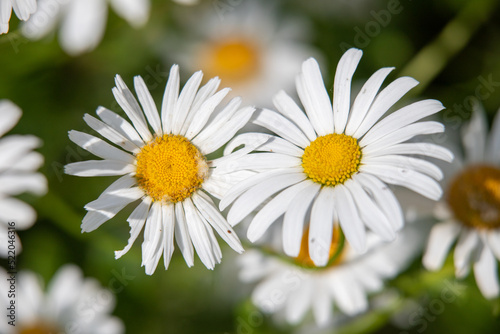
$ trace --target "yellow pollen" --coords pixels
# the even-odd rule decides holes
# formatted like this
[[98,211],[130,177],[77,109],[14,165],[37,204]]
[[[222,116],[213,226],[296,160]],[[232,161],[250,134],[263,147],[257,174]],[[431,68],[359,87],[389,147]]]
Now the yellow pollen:
[[202,56],[202,67],[208,77],[218,76],[230,86],[234,84],[238,84],[251,78],[257,73],[260,66],[260,62],[258,48],[252,41],[241,39],[229,39],[231,40],[222,41],[208,47],[206,49]]
[[21,325],[21,327],[19,331],[19,334],[53,334],[60,333],[60,331],[58,328],[44,322],[38,322],[27,325]]
[[491,229],[500,228],[500,169],[496,167],[483,165],[476,165],[468,168],[454,178],[448,190],[448,196],[447,200],[456,218],[465,225],[472,228],[481,229]]
[[[335,224],[333,229],[332,240],[329,252],[329,261],[327,267],[334,267],[342,262],[345,251],[345,247],[344,239],[338,224]],[[309,232],[309,228],[307,228],[302,237],[301,246],[299,254],[294,260],[295,263],[302,267],[309,268],[317,268],[314,263],[312,259],[310,258],[308,246],[309,242],[308,237]]]
[[355,138],[342,134],[330,134],[316,138],[306,149],[302,157],[302,166],[306,175],[315,182],[328,186],[333,186],[343,183],[359,170],[361,155],[361,150]]
[[184,137],[179,135],[164,135],[163,137],[159,137],[143,147],[137,155],[137,167],[136,176],[139,187],[145,191],[154,201],[177,202],[182,201],[191,195],[196,190],[200,188],[204,180],[208,174],[208,166],[205,158],[195,146],[188,140]]

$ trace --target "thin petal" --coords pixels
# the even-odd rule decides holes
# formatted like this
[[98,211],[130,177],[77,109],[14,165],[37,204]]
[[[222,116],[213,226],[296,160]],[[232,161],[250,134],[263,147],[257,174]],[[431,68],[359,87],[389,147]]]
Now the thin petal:
[[335,126],[335,133],[339,134],[344,132],[349,115],[351,99],[351,84],[352,78],[362,56],[362,50],[352,48],[345,52],[338,64],[335,76],[334,84],[333,101],[334,122]]
[[310,141],[314,141],[317,137],[313,127],[312,126],[310,120],[306,116],[300,107],[296,104],[294,100],[282,90],[273,97],[273,102],[279,112],[284,116],[288,118],[295,123],[295,124],[307,137]]
[[113,112],[103,107],[99,107],[96,111],[96,113],[101,119],[104,122],[111,127],[116,131],[129,140],[138,147],[142,147],[144,144],[144,142],[139,135],[134,127],[130,123],[120,116]]
[[159,115],[158,110],[154,101],[142,77],[137,75],[134,79],[134,86],[140,103],[148,121],[157,136],[161,136],[162,134],[161,121]]
[[448,162],[452,162],[454,157],[453,153],[446,148],[435,144],[421,142],[423,143],[402,143],[393,145],[374,152],[366,152],[364,149],[363,153],[364,157],[380,156],[387,155],[396,154],[415,155],[419,155],[426,156],[442,160]]
[[175,215],[176,219],[175,224],[175,238],[178,245],[189,268],[194,265],[194,250],[189,233],[187,226],[185,212],[181,201],[180,202],[175,203]]
[[90,160],[81,162],[71,163],[65,166],[65,173],[71,175],[88,177],[95,176],[109,176],[122,175],[135,172],[136,167],[130,164],[118,161],[102,160]]
[[311,218],[308,240],[309,246],[309,256],[316,266],[324,266],[328,263],[333,232],[333,225],[337,223],[333,221],[336,217],[334,202],[335,192],[334,187],[323,187],[312,205]]
[[137,238],[145,223],[149,210],[151,203],[151,201],[147,196],[136,208],[131,214],[127,220],[131,228],[130,232],[130,236],[128,240],[128,243],[124,249],[120,251],[115,251],[115,258],[117,259],[119,258],[129,251],[133,244]]
[[424,256],[422,260],[423,264],[427,270],[439,270],[442,266],[445,260],[449,250],[453,243],[456,239],[461,230],[461,226],[455,222],[450,220],[434,225],[431,231]]
[[412,170],[426,174],[437,180],[441,180],[443,176],[441,169],[434,164],[428,161],[421,159],[398,155],[384,155],[382,156],[363,157],[361,164],[373,166],[390,166],[394,167],[407,169]]
[[130,152],[137,153],[140,151],[140,148],[133,142],[128,138],[127,138],[113,128],[107,124],[103,122],[88,114],[84,114],[84,120],[91,128],[97,132],[102,136],[110,141],[115,144]]
[[101,139],[86,133],[74,130],[70,130],[69,133],[69,139],[84,149],[97,156],[103,159],[108,160],[112,160],[121,161],[129,164],[133,164],[135,160],[135,157],[107,143]]
[[496,114],[495,119],[494,117],[493,123],[488,140],[487,144],[486,155],[486,159],[491,162],[495,164],[500,164],[500,109]]
[[242,145],[246,146],[257,141],[261,139],[264,144],[258,146],[257,151],[265,151],[279,153],[297,157],[301,157],[304,153],[304,150],[281,138],[273,135],[262,133],[251,132],[247,133],[240,134],[235,137],[225,146],[224,151],[224,155],[227,155],[231,152],[236,148]]
[[464,277],[468,273],[469,263],[477,246],[479,242],[479,237],[476,231],[470,229],[466,229],[461,233],[455,248],[454,257],[455,268],[456,276],[460,278]]
[[179,92],[180,79],[179,76],[179,66],[175,64],[171,67],[162,102],[161,118],[162,122],[163,131],[166,135],[172,133],[173,123],[173,118],[175,107],[177,103]]
[[362,253],[366,251],[366,234],[364,226],[354,201],[349,191],[342,185],[337,185],[335,188],[335,206],[337,210],[339,222],[343,232],[344,232],[346,239],[349,243],[357,252]]
[[[22,110],[16,105],[8,100],[4,99],[0,101],[0,112],[2,116],[2,120],[0,123],[0,137],[2,136],[11,129],[17,124],[22,115]],[[6,2],[4,1],[2,4]]]
[[500,292],[500,288],[499,283],[497,269],[497,262],[491,251],[488,247],[484,247],[479,257],[478,261],[474,263],[474,272],[477,284],[483,295],[488,299],[492,299],[498,296]]
[[199,71],[193,74],[188,80],[184,86],[180,94],[176,104],[173,116],[172,123],[172,134],[180,134],[184,123],[192,104],[203,77],[203,72]]

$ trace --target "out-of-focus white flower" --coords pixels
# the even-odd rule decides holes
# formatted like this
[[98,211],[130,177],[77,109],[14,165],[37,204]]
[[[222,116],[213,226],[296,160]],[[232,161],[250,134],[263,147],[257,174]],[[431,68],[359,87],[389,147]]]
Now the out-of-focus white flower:
[[456,278],[462,278],[468,276],[472,264],[477,285],[486,298],[493,298],[498,296],[500,292],[497,270],[497,259],[500,259],[500,111],[496,116],[489,137],[485,113],[480,105],[476,104],[469,124],[463,128],[462,139],[465,155],[464,161],[457,157],[455,173],[446,187],[446,197],[435,206],[435,217],[440,221],[432,229],[423,261],[424,266],[430,270],[437,270],[441,268],[453,243],[458,239],[454,252],[454,259]]
[[[34,273],[27,271],[22,271],[18,274],[10,274],[0,267],[0,286],[2,293],[0,297],[0,304],[3,310],[4,316],[0,324],[0,332],[4,334],[45,333],[89,334],[117,334],[124,333],[124,325],[120,319],[110,315],[115,305],[115,297],[109,290],[102,288],[97,280],[83,277],[81,269],[74,265],[66,265],[58,270],[52,279],[45,292],[40,278]],[[7,291],[14,290],[15,297],[9,297]],[[14,305],[12,313],[8,308]],[[8,323],[12,321],[15,326]]]
[[[242,98],[234,98],[221,110],[215,110],[231,89],[226,88],[216,92],[220,83],[219,78],[213,78],[200,88],[203,75],[201,71],[195,73],[179,93],[179,70],[176,64],[171,69],[160,114],[143,79],[137,75],[133,81],[139,100],[139,104],[120,76],[116,76],[116,87],[112,89],[116,99],[134,126],[117,114],[103,107],[96,109],[101,121],[87,114],[83,118],[89,126],[116,146],[94,136],[78,131],[69,131],[70,140],[104,160],[93,160],[68,164],[65,170],[68,174],[87,177],[98,176],[121,176],[96,199],[85,206],[88,211],[82,222],[82,231],[91,232],[113,217],[129,203],[140,200],[139,204],[128,219],[131,229],[128,245],[121,251],[116,252],[117,259],[129,250],[145,225],[144,240],[142,246],[143,264],[147,274],[153,274],[163,253],[165,269],[168,268],[174,248],[174,236],[189,267],[194,264],[194,247],[198,255],[207,268],[211,269],[221,261],[222,255],[213,228],[238,253],[244,252],[239,239],[213,202],[209,194],[219,198],[236,182],[249,175],[244,172],[233,173],[232,169],[217,168],[218,164],[231,165],[232,156],[207,161],[206,155],[214,152],[229,141],[239,129],[247,123],[255,109],[251,107],[240,108]],[[254,146],[260,145],[262,141],[257,140]]]
[[235,94],[243,97],[246,102],[259,106],[270,106],[272,97],[279,89],[289,89],[293,87],[294,78],[300,68],[300,64],[307,58],[311,56],[317,56],[318,52],[304,42],[308,36],[307,24],[295,18],[280,16],[273,6],[263,1],[245,1],[232,5],[222,4],[219,8],[216,3],[200,15],[194,16],[197,20],[195,24],[186,17],[186,22],[194,37],[188,39],[175,44],[175,48],[169,48],[169,54],[174,54],[174,60],[189,70],[202,69],[209,77],[218,76],[222,79],[223,84],[232,88]]
[[39,0],[37,11],[32,16],[22,27],[22,33],[28,38],[35,40],[41,39],[46,36],[55,29],[56,26],[60,21],[61,25],[59,35],[59,41],[64,51],[71,55],[76,55],[93,50],[99,43],[104,35],[107,19],[109,3],[116,13],[123,18],[131,25],[136,28],[143,26],[149,18],[150,4],[150,0]]
[[316,267],[308,255],[307,232],[303,239],[301,251],[297,259],[271,255],[255,249],[249,250],[238,259],[241,266],[240,279],[245,282],[258,282],[251,296],[253,303],[265,313],[275,313],[278,318],[283,317],[290,324],[297,324],[311,311],[318,326],[323,327],[331,324],[336,317],[341,315],[354,316],[369,309],[369,295],[383,289],[385,280],[392,278],[405,269],[423,247],[424,238],[429,229],[429,224],[419,222],[419,224],[409,224],[399,233],[395,242],[385,243],[376,235],[369,233],[368,240],[368,251],[364,254],[357,253],[343,238],[338,229],[333,232],[329,263],[326,267]]
[[[42,165],[44,160],[41,154],[32,150],[40,146],[41,142],[39,138],[31,135],[9,135],[0,139],[0,257],[6,257],[9,249],[18,252],[22,249],[14,231],[30,228],[36,219],[36,213],[34,209],[23,201],[12,197],[27,192],[42,196],[47,190],[47,180],[42,174],[35,171]],[[16,125],[22,114],[21,109],[9,100],[0,100],[0,138]]]
[[13,8],[17,17],[21,20],[25,21],[29,19],[30,15],[34,13],[37,8],[37,4],[36,0],[0,0],[0,34],[8,33],[9,29],[9,24],[11,13]]

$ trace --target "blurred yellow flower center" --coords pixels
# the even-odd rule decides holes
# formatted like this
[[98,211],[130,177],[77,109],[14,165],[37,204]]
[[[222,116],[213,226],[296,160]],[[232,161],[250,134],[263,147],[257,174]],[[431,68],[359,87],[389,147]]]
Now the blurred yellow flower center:
[[19,334],[54,334],[62,332],[58,329],[58,328],[44,322],[36,322],[26,326],[21,325],[20,329],[19,330]]
[[[345,248],[345,244],[343,239],[339,225],[335,224],[334,226],[331,245],[330,244],[329,257],[329,262],[327,267],[332,267],[337,265],[342,262]],[[317,268],[313,261],[310,257],[308,245],[309,244],[308,237],[309,232],[309,228],[307,228],[302,237],[301,246],[299,254],[294,260],[294,262],[302,267],[309,268]]]
[[219,76],[228,85],[236,84],[249,79],[255,75],[258,70],[260,65],[259,52],[258,47],[251,41],[240,39],[232,39],[227,41],[222,41],[209,46],[202,56],[203,68],[208,77]]
[[465,225],[472,228],[483,229],[491,229],[500,228],[500,169],[492,166],[480,165],[467,168],[463,172],[456,176],[448,190],[448,202],[454,213],[455,217]]
[[329,134],[317,138],[306,148],[302,157],[302,166],[307,176],[315,182],[328,186],[334,186],[340,183],[343,183],[359,170],[361,155],[361,150],[355,138],[342,134]]
[[154,201],[179,202],[192,195],[193,192],[201,187],[201,185],[208,174],[208,166],[205,158],[195,146],[188,140],[184,137],[179,135],[165,135],[162,137],[158,137],[153,141],[143,147],[137,155],[137,167],[136,176],[140,188],[144,190]]

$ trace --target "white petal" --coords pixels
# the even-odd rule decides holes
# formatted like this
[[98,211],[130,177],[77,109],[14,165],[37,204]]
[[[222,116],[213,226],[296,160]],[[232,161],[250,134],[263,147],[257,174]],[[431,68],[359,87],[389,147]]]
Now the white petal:
[[116,131],[129,140],[138,147],[142,147],[144,144],[144,142],[139,135],[134,127],[130,123],[120,116],[113,112],[103,107],[99,107],[96,111],[96,113],[102,120],[104,122],[111,127]]
[[445,108],[440,101],[434,100],[423,100],[411,104],[396,111],[386,117],[372,127],[361,140],[358,144],[363,147],[385,136],[389,135],[396,130],[413,123],[423,118],[436,113]]
[[[200,150],[204,155],[214,152],[230,140],[236,133],[239,130],[247,123],[255,110],[255,107],[246,107],[239,110],[225,123],[224,128],[217,131],[215,131],[209,126],[193,139],[193,142]],[[201,138],[207,138],[204,140]]]
[[474,272],[477,284],[483,295],[488,299],[492,299],[498,296],[500,292],[500,288],[498,279],[497,266],[497,262],[491,251],[488,247],[484,247],[477,262],[474,263]]
[[393,217],[387,217],[384,213],[362,187],[362,185],[351,179],[344,182],[345,188],[350,192],[359,211],[361,219],[366,225],[370,229],[383,239],[387,241],[392,241],[396,238],[395,230],[389,221]]
[[157,136],[162,136],[162,131],[161,122],[157,107],[142,77],[140,76],[134,76],[134,86],[140,103],[148,121]]
[[500,109],[496,114],[495,118],[494,118],[487,144],[486,155],[486,159],[491,162],[495,164],[500,164]]
[[445,260],[451,246],[456,239],[461,230],[461,226],[455,222],[450,220],[434,225],[430,233],[424,256],[422,260],[423,264],[427,270],[439,270],[442,266]]
[[368,305],[365,293],[362,288],[356,280],[351,277],[345,277],[348,275],[344,275],[336,278],[335,282],[332,281],[330,287],[331,292],[334,297],[336,304],[341,311],[350,316],[357,314],[367,309]]
[[5,169],[10,169],[16,162],[27,154],[32,150],[40,146],[41,142],[39,138],[29,135],[10,135],[0,139],[0,155],[2,156],[2,160],[0,162],[0,170]]
[[412,170],[423,173],[437,180],[441,180],[443,178],[443,174],[441,170],[434,164],[428,161],[422,159],[398,155],[384,155],[382,156],[363,157],[361,163],[366,165],[383,167],[384,166],[389,166],[406,169]]
[[366,116],[356,131],[353,135],[355,138],[359,138],[365,134],[394,104],[411,89],[417,85],[418,81],[410,77],[402,77],[395,80],[379,93],[369,110]]
[[132,93],[128,88],[123,80],[120,75],[115,75],[115,82],[116,86],[112,90],[113,94],[116,100],[131,121],[137,131],[144,141],[147,142],[151,141],[153,137],[149,129],[145,118],[142,110]]
[[302,71],[303,85],[305,96],[300,96],[308,115],[309,114],[315,114],[317,118],[321,123],[322,129],[328,133],[332,133],[334,121],[332,105],[331,101],[326,90],[319,66],[317,62],[314,58],[310,58],[302,64]]
[[147,217],[144,234],[144,240],[142,244],[142,262],[141,266],[145,266],[145,271],[147,275],[152,275],[154,272],[157,266],[163,250],[162,244],[163,230],[162,218],[163,214],[160,202],[153,202]]
[[333,315],[332,305],[332,301],[329,294],[324,292],[329,290],[327,286],[328,282],[320,281],[316,283],[320,286],[314,289],[314,296],[312,296],[312,309],[314,317],[318,326],[323,327],[327,325]]
[[340,184],[335,187],[335,206],[337,210],[339,222],[343,232],[344,232],[346,239],[349,243],[357,252],[362,253],[366,252],[366,234],[364,226],[354,201],[349,191],[344,187],[346,186]]
[[417,155],[421,155],[430,157],[442,160],[447,162],[451,162],[453,160],[454,156],[452,152],[446,148],[435,144],[422,142],[423,143],[403,143],[397,144],[378,150],[374,152],[366,152],[364,149],[363,153],[364,157],[380,156],[394,154]]
[[466,229],[461,233],[456,246],[454,254],[455,272],[457,277],[462,278],[468,273],[469,263],[474,254],[473,254],[477,247],[479,242],[479,238],[476,230]]
[[242,253],[244,250],[239,239],[234,231],[221,214],[216,208],[212,200],[201,192],[195,192],[192,196],[193,202],[201,214],[206,220],[217,232],[229,246],[239,253]]
[[8,33],[9,29],[9,23],[12,11],[12,3],[9,1],[0,1],[0,34]]
[[65,173],[70,175],[90,177],[93,176],[109,176],[122,175],[135,172],[136,168],[135,166],[122,162],[118,161],[100,160],[89,160],[81,162],[71,163],[65,166]]
[[235,137],[225,146],[224,151],[224,155],[228,155],[230,153],[236,148],[242,145],[248,146],[250,143],[254,143],[258,140],[262,140],[263,144],[258,146],[257,151],[265,151],[279,153],[297,157],[301,157],[304,153],[304,151],[298,147],[287,141],[279,137],[273,135],[262,133],[250,132],[252,133],[244,133],[240,134]]
[[340,60],[336,70],[334,83],[333,102],[334,121],[335,127],[335,133],[339,134],[344,132],[349,115],[351,99],[351,84],[352,78],[362,56],[362,50],[352,48],[346,51]]
[[193,204],[190,198],[183,201],[183,206],[185,211],[187,227],[192,241],[198,255],[203,264],[209,269],[213,269],[216,261],[213,253],[211,241],[209,235],[208,235],[203,222],[200,217],[197,210]]
[[147,196],[136,208],[127,219],[131,229],[130,232],[130,236],[128,240],[128,243],[124,249],[120,251],[115,251],[115,259],[117,259],[124,255],[130,249],[137,238],[145,223],[149,210],[151,203],[151,201]]
[[9,169],[16,172],[31,172],[38,169],[43,165],[44,161],[44,156],[37,152],[30,152],[26,154],[21,158],[12,164]]
[[[28,38],[34,40],[38,40],[55,30],[56,25],[59,23],[62,10],[68,4],[59,1],[47,0],[37,0],[37,10],[31,15],[29,20],[21,25],[21,33]],[[10,1],[1,1],[0,3],[7,3]]]
[[368,174],[359,173],[352,176],[353,180],[360,183],[372,199],[377,203],[378,207],[382,209],[386,217],[391,217],[390,222],[392,225],[394,230],[399,230],[403,225],[403,213],[398,201],[389,187],[376,177]]
[[262,126],[272,131],[281,137],[290,142],[300,147],[304,148],[309,146],[310,142],[307,138],[297,126],[293,123],[287,119],[276,112],[266,109],[262,109],[256,113],[255,118],[253,121],[254,124]]
[[186,222],[186,218],[182,202],[176,202],[175,205],[175,215],[176,219],[175,224],[175,238],[178,245],[189,268],[194,265],[194,252],[193,245],[190,238]]
[[375,72],[365,83],[358,94],[352,106],[348,122],[345,130],[345,134],[352,136],[366,116],[367,113],[372,104],[374,99],[387,75],[395,68],[393,67],[389,68],[382,68]]
[[73,0],[68,7],[62,22],[59,36],[61,45],[65,51],[71,55],[76,55],[94,49],[98,44],[102,38],[105,28],[107,16],[107,4],[101,0]]
[[0,221],[3,222],[12,222],[12,221],[16,223],[16,228],[23,229],[29,228],[36,220],[36,212],[32,207],[25,203],[15,198],[2,198],[0,201]]
[[299,157],[291,156],[284,154],[276,153],[272,152],[270,153],[259,153],[249,154],[241,158],[233,160],[232,169],[233,171],[249,169],[253,170],[272,169],[301,167],[302,161]]
[[21,20],[26,21],[30,16],[32,14],[36,11],[37,7],[37,5],[36,0],[13,0],[12,5],[17,17]]
[[278,176],[286,174],[295,174],[304,172],[302,168],[292,168],[284,170],[273,170],[266,172],[259,173],[254,176],[250,177],[239,183],[229,190],[219,203],[219,207],[222,212],[225,208],[229,205],[237,198],[243,193],[254,186],[259,184],[268,182],[274,179]]
[[[264,201],[275,193],[285,188],[304,180],[307,177],[302,173],[297,173],[293,174],[283,174],[275,177],[267,183],[260,182],[248,190],[237,199],[233,204],[227,216],[228,222],[233,226],[240,222],[245,217],[258,207]],[[257,239],[257,235],[252,234],[252,230],[249,229],[247,235],[251,242],[253,242]]]
[[401,128],[391,133],[391,134],[373,142],[363,148],[363,153],[369,154],[376,151],[384,149],[384,148],[398,144],[408,140],[418,135],[432,134],[444,132],[444,125],[438,122],[430,121],[424,122],[417,122]]
[[301,285],[297,290],[291,292],[285,306],[285,316],[288,323],[293,324],[298,324],[302,319],[308,310],[311,304],[313,296],[312,295],[317,287],[312,285],[315,283],[307,279],[305,279]]
[[2,173],[0,176],[0,194],[5,195],[18,195],[25,192],[29,192],[34,194],[41,195],[45,194],[47,190],[47,180],[43,175],[38,173],[34,174],[20,174]]
[[84,120],[91,128],[110,141],[115,144],[130,152],[139,153],[140,149],[135,143],[118,132],[113,128],[105,123],[88,114],[84,114]]
[[191,76],[186,83],[183,88],[180,94],[175,107],[173,115],[172,134],[180,134],[185,120],[188,114],[199,86],[200,86],[203,75],[202,71],[198,71]]
[[193,115],[195,115],[190,123],[188,128],[185,133],[185,137],[188,139],[194,138],[203,128],[206,124],[215,109],[225,97],[226,97],[230,90],[229,88],[225,88],[220,91],[205,101],[197,111],[196,109],[196,113],[192,112]]
[[145,193],[139,187],[127,188],[124,187],[123,189],[118,189],[108,192],[106,189],[106,193],[102,195],[97,199],[93,201],[86,204],[85,207],[86,210],[94,211],[98,211],[110,209],[116,206],[123,206],[136,200],[142,197]]
[[175,107],[177,103],[179,92],[179,66],[175,64],[171,67],[167,83],[164,94],[162,103],[161,116],[163,131],[166,135],[172,133],[173,123],[173,118]]
[[307,184],[307,187],[297,194],[290,203],[288,208],[284,215],[283,230],[283,249],[287,256],[294,257],[298,257],[300,250],[303,231],[303,227],[306,220],[306,215],[312,201],[320,190],[321,186],[317,183],[306,180]]
[[286,94],[282,89],[273,97],[273,102],[279,112],[284,116],[288,118],[295,123],[295,124],[307,137],[310,141],[314,141],[317,137],[317,136],[309,120],[301,109],[290,96]]
[[262,208],[254,217],[248,229],[248,234],[253,236],[254,239],[259,239],[276,219],[286,212],[290,206],[290,202],[308,186],[310,181],[306,180],[289,187],[277,195]]
[[462,138],[465,151],[465,154],[467,161],[474,162],[479,162],[484,161],[485,155],[484,157],[485,152],[487,129],[486,116],[482,106],[478,103],[474,103],[472,116],[468,124],[462,128]]
[[334,208],[334,196],[335,192],[333,187],[323,187],[319,193],[312,206],[311,219],[308,238],[309,250],[309,256],[316,266],[324,266],[328,263],[330,252],[333,230],[333,225],[338,222],[334,222],[336,216]]
[[150,4],[149,0],[111,0],[111,4],[114,10],[117,14],[125,19],[131,25],[137,28],[143,26],[147,21],[149,17]]
[[129,164],[133,164],[135,160],[135,157],[107,143],[101,139],[86,133],[78,131],[73,130],[69,131],[69,139],[84,149],[97,156],[103,159],[108,160],[112,160],[121,161]]
[[500,259],[500,230],[496,229],[498,230],[493,230],[488,233],[488,242],[489,246],[497,258],[498,259]]
[[17,124],[22,115],[22,110],[16,105],[8,100],[4,99],[0,101],[0,112],[2,116],[2,120],[0,123],[0,137],[2,136],[11,129]]
[[360,168],[360,172],[364,172],[369,173],[378,177],[383,181],[387,183],[402,186],[412,190],[432,200],[438,200],[442,195],[442,190],[439,184],[431,178],[425,175],[410,169],[404,168],[400,168],[388,165],[383,166],[377,165],[362,165]]

